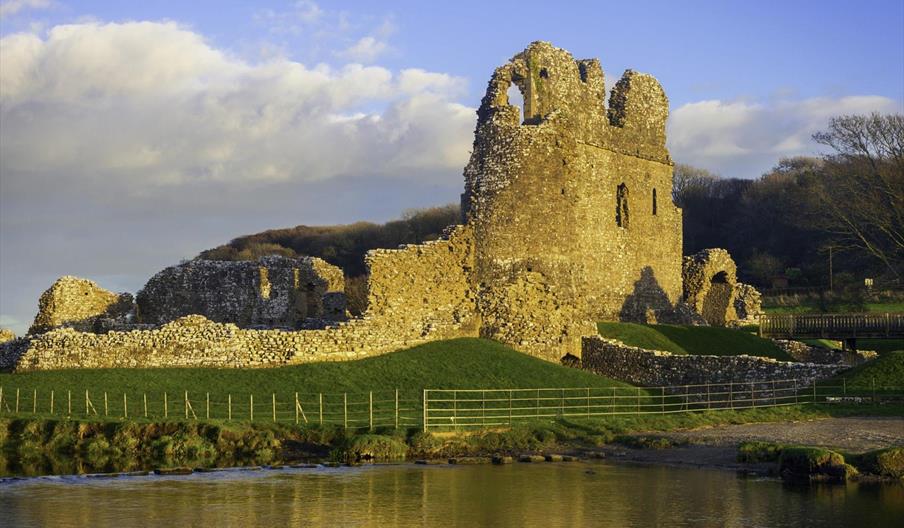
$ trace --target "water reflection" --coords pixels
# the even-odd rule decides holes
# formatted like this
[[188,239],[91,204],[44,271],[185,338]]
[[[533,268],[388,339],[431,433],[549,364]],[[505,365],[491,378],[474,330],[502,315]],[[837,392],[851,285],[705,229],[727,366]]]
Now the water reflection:
[[506,466],[383,466],[356,468],[198,474],[186,477],[148,477],[102,480],[79,478],[36,479],[0,484],[1,524],[12,526],[205,526],[224,527],[321,526],[447,526],[456,527],[497,526],[550,527],[595,526],[612,527],[635,526],[890,526],[904,517],[904,485],[788,487],[777,481],[740,479],[730,472],[585,463],[579,464],[517,464]]

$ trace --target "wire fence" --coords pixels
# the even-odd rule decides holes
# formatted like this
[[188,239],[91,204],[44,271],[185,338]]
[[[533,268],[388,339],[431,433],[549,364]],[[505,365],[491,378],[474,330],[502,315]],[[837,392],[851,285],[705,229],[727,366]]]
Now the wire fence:
[[319,393],[215,394],[186,391],[174,392],[116,392],[84,390],[43,390],[0,387],[0,416],[86,419],[90,418],[125,419],[138,421],[189,420],[240,422],[263,422],[306,425],[338,425],[351,429],[386,427],[413,427],[421,425],[422,405],[417,391],[384,390],[380,391],[336,393]]
[[172,420],[239,422],[243,423],[262,422],[304,425],[335,425],[349,429],[402,428],[418,427],[426,431],[509,426],[521,422],[567,418],[591,418],[607,416],[662,414],[714,410],[760,408],[800,404],[841,402],[868,403],[887,400],[904,401],[904,386],[850,386],[843,380],[806,384],[798,380],[781,380],[680,385],[657,387],[620,387],[473,389],[386,390],[350,393],[237,393],[217,394],[186,391],[171,392],[29,389],[0,386],[0,417],[20,417],[149,421]]

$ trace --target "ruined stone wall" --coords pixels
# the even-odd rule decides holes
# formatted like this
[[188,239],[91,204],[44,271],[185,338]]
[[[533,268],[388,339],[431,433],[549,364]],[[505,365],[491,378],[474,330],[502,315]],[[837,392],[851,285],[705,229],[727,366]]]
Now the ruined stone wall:
[[879,355],[874,351],[855,351],[836,349],[831,349],[815,346],[811,346],[800,341],[791,340],[773,339],[773,342],[797,361],[803,362],[825,364],[843,364],[849,366],[856,366],[876,358]]
[[27,339],[19,339],[0,345],[0,369],[31,370],[73,368],[209,366],[232,367],[262,367],[321,361],[341,361],[377,355],[437,339],[477,335],[476,311],[469,270],[473,269],[473,241],[468,227],[456,226],[444,239],[394,250],[377,250],[367,256],[370,273],[369,308],[361,318],[335,324],[324,329],[296,331],[243,329],[234,324],[214,322],[200,315],[184,316],[158,328],[99,334],[60,329]]
[[[665,146],[665,124],[669,104],[658,82],[648,75],[627,71],[613,91],[611,108],[606,109],[603,73],[597,60],[575,60],[568,52],[537,41],[494,73],[479,110],[473,154],[465,170],[465,190],[462,201],[465,219],[475,229],[476,279],[480,289],[478,306],[484,325],[482,335],[509,343],[523,351],[551,360],[580,352],[580,335],[593,332],[593,322],[602,319],[645,320],[648,312],[669,311],[681,297],[681,212],[671,201],[672,164]],[[524,95],[524,115],[508,101],[507,90],[514,83]]]
[[582,368],[607,377],[634,384],[648,386],[662,386],[695,384],[787,380],[798,380],[798,385],[805,386],[814,380],[828,378],[849,367],[844,364],[826,364],[783,362],[768,358],[742,355],[737,356],[679,355],[629,346],[619,341],[594,336],[583,338]]
[[71,276],[62,276],[42,294],[39,300],[38,312],[28,333],[35,334],[66,326],[84,331],[94,331],[98,320],[102,318],[125,318],[133,309],[132,295],[126,293],[118,294],[105,290],[92,281]]
[[163,270],[152,277],[137,296],[139,320],[143,323],[159,325],[190,314],[200,314],[213,321],[233,323],[240,327],[282,327],[292,329],[311,327],[322,327],[325,321],[345,320],[344,295],[344,279],[342,270],[317,258],[305,257],[295,259],[278,256],[267,256],[255,261],[223,261],[193,260]]
[[12,340],[16,339],[15,333],[11,330],[3,328],[0,328],[0,344],[2,344]]
[[709,325],[724,326],[739,319],[735,309],[737,277],[736,279],[736,265],[727,251],[719,248],[701,250],[693,256],[685,257],[683,263],[683,277],[684,299],[694,310],[702,315]]

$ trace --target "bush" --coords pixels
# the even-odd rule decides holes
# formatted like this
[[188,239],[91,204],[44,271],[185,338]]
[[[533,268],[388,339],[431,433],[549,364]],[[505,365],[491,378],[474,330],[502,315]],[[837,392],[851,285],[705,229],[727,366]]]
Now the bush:
[[350,462],[358,462],[368,460],[385,460],[404,459],[408,450],[408,446],[397,438],[389,436],[373,434],[364,434],[349,439],[333,453],[333,458]]
[[850,468],[846,465],[844,457],[840,454],[830,450],[816,447],[786,447],[782,450],[779,460],[779,471],[784,479],[815,479],[826,478],[843,480],[850,475]]
[[772,443],[756,441],[743,442],[738,446],[737,461],[746,463],[775,462],[779,460],[784,446]]
[[904,447],[892,447],[875,451],[865,453],[859,457],[860,465],[860,470],[882,476],[900,479],[904,478]]

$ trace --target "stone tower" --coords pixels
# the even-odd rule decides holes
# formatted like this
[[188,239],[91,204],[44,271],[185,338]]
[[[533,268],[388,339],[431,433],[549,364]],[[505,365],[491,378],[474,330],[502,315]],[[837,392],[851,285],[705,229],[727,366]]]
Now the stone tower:
[[[595,320],[653,320],[666,318],[682,295],[681,212],[672,202],[672,162],[664,143],[669,101],[654,77],[627,70],[612,91],[608,110],[602,69],[597,59],[575,60],[570,53],[545,42],[535,42],[495,71],[480,106],[472,156],[464,171],[466,189],[462,196],[463,220],[472,227],[475,241],[475,282],[483,336],[504,341],[530,354],[556,360],[568,353],[579,355],[579,335],[595,333]],[[508,91],[514,84],[523,96],[523,110],[511,104]]]

